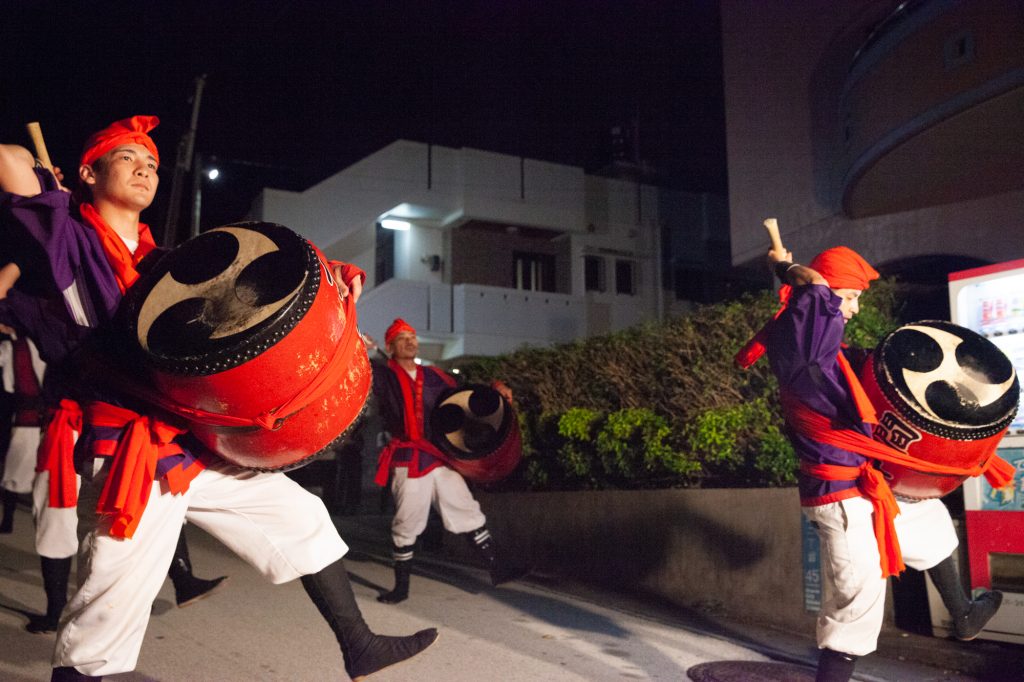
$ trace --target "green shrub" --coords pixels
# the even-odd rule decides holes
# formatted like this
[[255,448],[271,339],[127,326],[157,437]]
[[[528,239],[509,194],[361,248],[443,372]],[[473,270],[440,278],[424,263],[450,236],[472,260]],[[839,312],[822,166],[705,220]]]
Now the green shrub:
[[[692,314],[551,348],[527,348],[499,358],[483,358],[459,364],[469,380],[484,382],[499,378],[513,388],[524,436],[524,466],[501,486],[509,488],[551,489],[666,486],[770,486],[794,484],[795,456],[781,429],[783,424],[778,408],[776,383],[764,359],[749,370],[739,370],[732,357],[778,308],[777,295],[768,291],[721,304],[701,307]],[[881,280],[862,295],[860,313],[847,326],[847,341],[853,346],[871,348],[898,323],[900,292],[894,281]]]

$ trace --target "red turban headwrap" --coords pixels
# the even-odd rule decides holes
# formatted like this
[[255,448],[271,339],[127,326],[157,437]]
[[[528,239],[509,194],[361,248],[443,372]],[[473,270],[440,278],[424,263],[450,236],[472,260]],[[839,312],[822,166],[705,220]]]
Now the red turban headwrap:
[[91,164],[118,145],[123,144],[139,144],[147,148],[159,163],[159,155],[155,144],[147,133],[156,127],[160,123],[157,116],[141,116],[137,115],[116,122],[89,137],[84,146],[79,165]]
[[828,281],[830,288],[837,289],[850,289],[865,290],[869,288],[871,280],[878,279],[880,274],[856,252],[846,246],[838,246],[822,252],[813,259],[809,267],[819,273]]
[[400,333],[405,332],[416,333],[414,328],[406,322],[400,318],[396,318],[392,324],[388,328],[385,333],[385,345],[390,344]]

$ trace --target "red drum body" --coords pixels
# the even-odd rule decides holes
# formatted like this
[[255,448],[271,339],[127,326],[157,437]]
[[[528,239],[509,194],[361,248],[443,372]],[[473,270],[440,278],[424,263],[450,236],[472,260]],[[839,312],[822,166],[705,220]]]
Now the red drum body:
[[505,478],[516,468],[522,456],[520,427],[511,404],[494,389],[484,385],[470,384],[446,390],[439,398],[430,418],[430,428],[434,444],[449,457],[451,466],[467,479],[480,483],[493,483]]
[[[925,462],[966,469],[977,467],[989,459],[1015,416],[1020,394],[1019,380],[1009,359],[989,340],[970,330],[944,321],[923,321],[901,327],[883,338],[862,369],[860,378],[878,416],[879,422],[874,431],[874,438]],[[908,499],[926,499],[940,497],[958,488],[966,476],[930,473],[880,461],[880,466],[895,494]]]
[[[191,239],[164,256],[129,292],[129,328],[142,351],[154,389],[163,397],[198,411],[251,419],[292,401],[287,414],[274,413],[270,428],[254,425],[226,426],[209,419],[185,417],[193,434],[206,446],[230,463],[257,470],[287,470],[302,466],[328,450],[360,416],[371,385],[372,375],[365,348],[355,329],[354,307],[342,303],[327,260],[317,248],[286,227],[267,223],[243,223],[216,228]],[[313,385],[321,386],[309,400],[292,400]],[[344,360],[344,367],[334,361],[332,373],[322,373],[332,360]]]

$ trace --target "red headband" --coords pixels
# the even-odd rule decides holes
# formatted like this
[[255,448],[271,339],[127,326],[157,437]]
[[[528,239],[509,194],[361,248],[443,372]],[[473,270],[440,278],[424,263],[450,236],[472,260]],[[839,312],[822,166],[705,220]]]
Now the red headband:
[[850,248],[843,246],[838,246],[822,252],[812,260],[809,267],[817,272],[828,281],[830,288],[837,289],[850,289],[865,290],[869,288],[871,280],[878,279],[880,274],[858,254]]
[[85,143],[79,165],[91,164],[118,145],[123,144],[139,144],[147,148],[153,155],[159,164],[159,155],[155,144],[147,133],[159,124],[159,119],[155,116],[134,116],[118,121],[91,136]]
[[400,333],[405,332],[416,333],[414,328],[406,322],[400,318],[396,318],[392,324],[390,325],[385,333],[385,344],[387,345],[391,343]]

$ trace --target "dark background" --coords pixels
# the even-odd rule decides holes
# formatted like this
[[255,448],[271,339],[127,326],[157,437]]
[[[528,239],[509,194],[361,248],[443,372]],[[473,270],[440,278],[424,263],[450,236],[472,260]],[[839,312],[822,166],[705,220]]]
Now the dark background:
[[[157,114],[163,123],[153,134],[161,150],[162,202],[166,202],[178,141],[188,127],[195,78],[206,73],[195,150],[221,167],[221,180],[203,185],[204,228],[241,217],[262,185],[301,189],[336,172],[398,138],[458,147],[465,146],[580,166],[595,173],[614,159],[613,125],[630,131],[618,154],[650,163],[664,182],[683,188],[724,193],[726,184],[718,3],[694,0],[596,0],[360,2],[31,2],[16,0],[0,7],[0,140],[27,144],[23,123],[40,120],[53,162],[73,173],[85,137],[113,120],[136,114]],[[166,206],[159,202],[143,217],[156,226]]]

